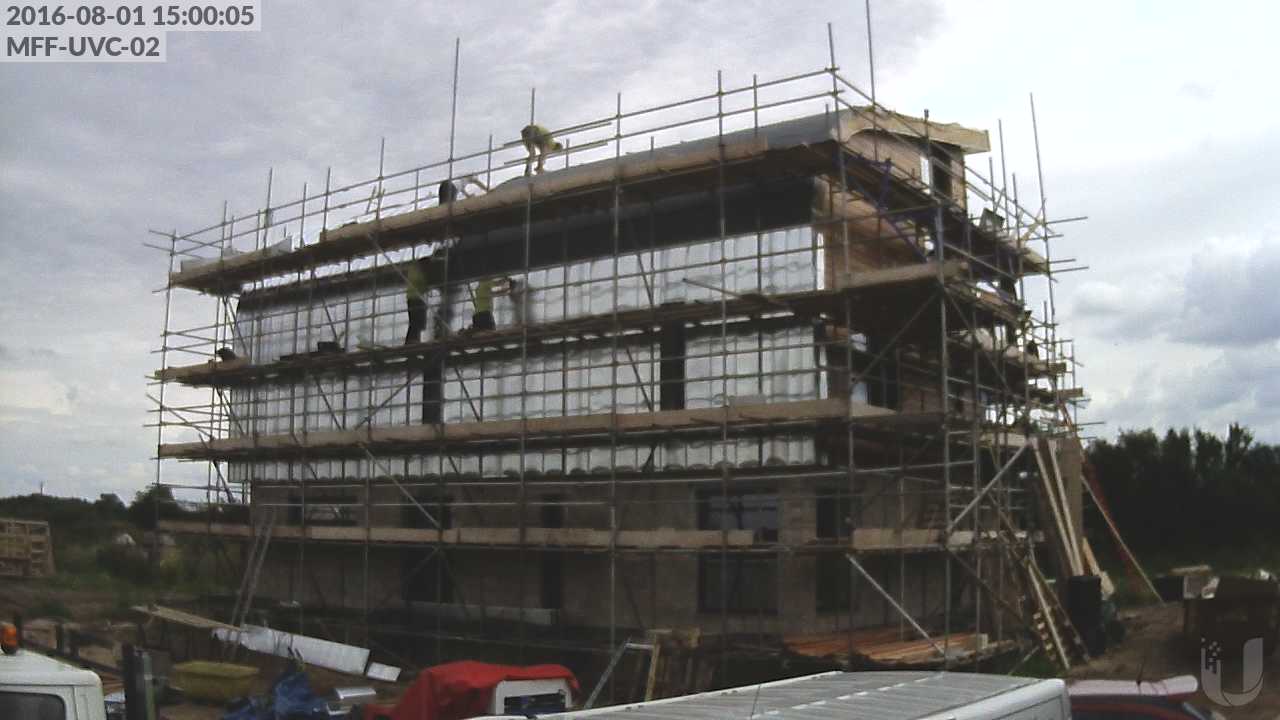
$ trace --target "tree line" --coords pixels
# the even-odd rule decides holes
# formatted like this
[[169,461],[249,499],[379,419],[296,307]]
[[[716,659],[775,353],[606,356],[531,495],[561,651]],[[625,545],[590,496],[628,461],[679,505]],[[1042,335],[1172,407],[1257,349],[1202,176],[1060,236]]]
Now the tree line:
[[1280,446],[1256,442],[1252,431],[1233,422],[1224,439],[1209,431],[1170,428],[1161,437],[1152,429],[1121,431],[1115,441],[1098,440],[1091,443],[1086,452],[1123,534],[1135,550],[1177,551],[1226,545],[1236,547],[1251,543],[1274,542],[1280,538]]

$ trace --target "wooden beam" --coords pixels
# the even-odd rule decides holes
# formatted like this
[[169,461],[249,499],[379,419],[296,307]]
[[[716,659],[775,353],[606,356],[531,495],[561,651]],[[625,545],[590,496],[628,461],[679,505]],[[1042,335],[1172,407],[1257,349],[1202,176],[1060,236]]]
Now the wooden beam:
[[1056,541],[1054,545],[1058,552],[1068,574],[1080,574],[1077,570],[1078,561],[1071,552],[1068,532],[1064,522],[1063,514],[1058,505],[1056,492],[1053,488],[1053,481],[1050,476],[1041,445],[1037,442],[1034,448],[1036,461],[1038,466],[1041,485],[1041,495],[1056,528]]
[[1063,478],[1057,457],[1057,442],[1051,439],[1044,439],[1044,444],[1052,469],[1054,482],[1051,490],[1056,489],[1059,498],[1058,504],[1067,532],[1066,538],[1068,542],[1074,574],[1079,575],[1085,574],[1084,564],[1082,560],[1080,543],[1073,520]]

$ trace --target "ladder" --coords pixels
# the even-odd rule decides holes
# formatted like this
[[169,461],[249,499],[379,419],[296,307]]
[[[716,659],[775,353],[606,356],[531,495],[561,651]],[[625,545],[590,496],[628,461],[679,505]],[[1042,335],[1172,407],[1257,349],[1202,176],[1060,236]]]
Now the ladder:
[[1000,544],[1017,571],[1017,576],[1023,585],[1025,598],[1032,607],[1031,621],[1037,639],[1046,656],[1056,666],[1064,673],[1077,663],[1087,662],[1090,658],[1087,648],[1077,630],[1070,620],[1064,608],[1035,561],[1034,555],[1029,552],[1020,554],[1014,550],[1015,542],[1009,541]]
[[250,611],[260,575],[272,537],[276,516],[276,507],[264,508],[261,521],[255,525],[253,540],[249,553],[231,617],[230,624],[238,628],[242,627]]

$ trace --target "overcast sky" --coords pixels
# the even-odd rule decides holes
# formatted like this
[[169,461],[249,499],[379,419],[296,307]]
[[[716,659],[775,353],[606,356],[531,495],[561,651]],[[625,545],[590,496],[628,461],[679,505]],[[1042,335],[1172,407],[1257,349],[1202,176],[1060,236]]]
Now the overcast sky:
[[[327,166],[341,183],[375,175],[379,140],[386,137],[388,169],[407,168],[446,157],[453,38],[462,38],[458,147],[483,148],[489,134],[510,140],[527,116],[529,87],[538,87],[539,115],[558,127],[612,113],[617,91],[630,108],[714,90],[717,69],[731,85],[823,67],[827,61],[826,21],[834,23],[838,61],[846,75],[864,83],[868,73],[862,2],[799,4],[772,2],[546,2],[376,3],[269,2],[260,33],[170,33],[165,64],[0,64],[0,448],[0,495],[36,491],[92,497],[110,490],[129,497],[153,478],[154,430],[147,430],[146,374],[154,370],[162,317],[166,256],[143,247],[148,228],[193,230],[218,220],[224,200],[242,214],[261,205],[268,167],[274,168],[277,197],[322,183]],[[1261,439],[1280,443],[1280,295],[1271,287],[1280,270],[1280,226],[1272,209],[1280,192],[1280,97],[1275,90],[1277,6],[1269,3],[1175,3],[881,2],[873,6],[878,98],[901,111],[993,130],[1003,120],[1009,157],[1024,197],[1037,193],[1027,92],[1036,94],[1050,216],[1090,218],[1064,227],[1054,252],[1090,269],[1062,276],[1056,291],[1061,336],[1075,338],[1082,382],[1094,401],[1083,418],[1108,424],[1089,428],[1097,436],[1149,425],[1197,426],[1221,432],[1233,420],[1250,425]]]

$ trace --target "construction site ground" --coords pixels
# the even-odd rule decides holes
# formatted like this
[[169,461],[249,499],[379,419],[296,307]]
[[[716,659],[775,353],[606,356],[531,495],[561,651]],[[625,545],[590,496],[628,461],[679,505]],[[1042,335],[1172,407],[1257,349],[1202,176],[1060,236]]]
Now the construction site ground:
[[[1182,637],[1182,607],[1176,604],[1129,606],[1120,612],[1127,631],[1123,642],[1108,649],[1104,655],[1072,670],[1070,678],[1131,679],[1159,679],[1184,673],[1200,677],[1199,648],[1186,643]],[[121,641],[131,640],[135,631],[123,611],[116,589],[72,586],[54,579],[0,582],[0,617],[9,618],[21,613],[27,623],[36,619],[31,610],[59,606],[70,618],[96,635],[113,637]],[[1253,701],[1241,708],[1224,708],[1215,704],[1200,692],[1196,704],[1215,709],[1231,720],[1274,720],[1280,717],[1280,653],[1266,660],[1262,691]],[[223,708],[189,702],[161,707],[161,717],[173,720],[204,720],[222,717]],[[325,693],[334,686],[372,684],[365,680],[316,668],[307,669],[316,690]],[[1230,694],[1241,692],[1239,657],[1224,657],[1223,689]],[[264,666],[255,691],[264,693],[278,670],[276,658],[241,658],[237,661]],[[380,701],[394,701],[408,683],[379,685]],[[112,664],[109,650],[87,649],[84,654],[104,664]],[[183,597],[165,597],[167,604],[182,604]]]
[[[1126,630],[1124,640],[1087,664],[1073,668],[1069,677],[1077,679],[1136,679],[1153,680],[1188,674],[1200,678],[1200,661],[1199,646],[1188,643],[1182,636],[1183,612],[1181,603],[1168,603],[1161,605],[1148,605],[1123,608],[1120,614]],[[1280,652],[1264,662],[1262,692],[1252,701],[1240,708],[1229,708],[1216,705],[1201,690],[1192,703],[1203,708],[1216,710],[1230,720],[1280,720]],[[1222,690],[1227,693],[1241,694],[1241,659],[1237,657],[1223,657]]]

